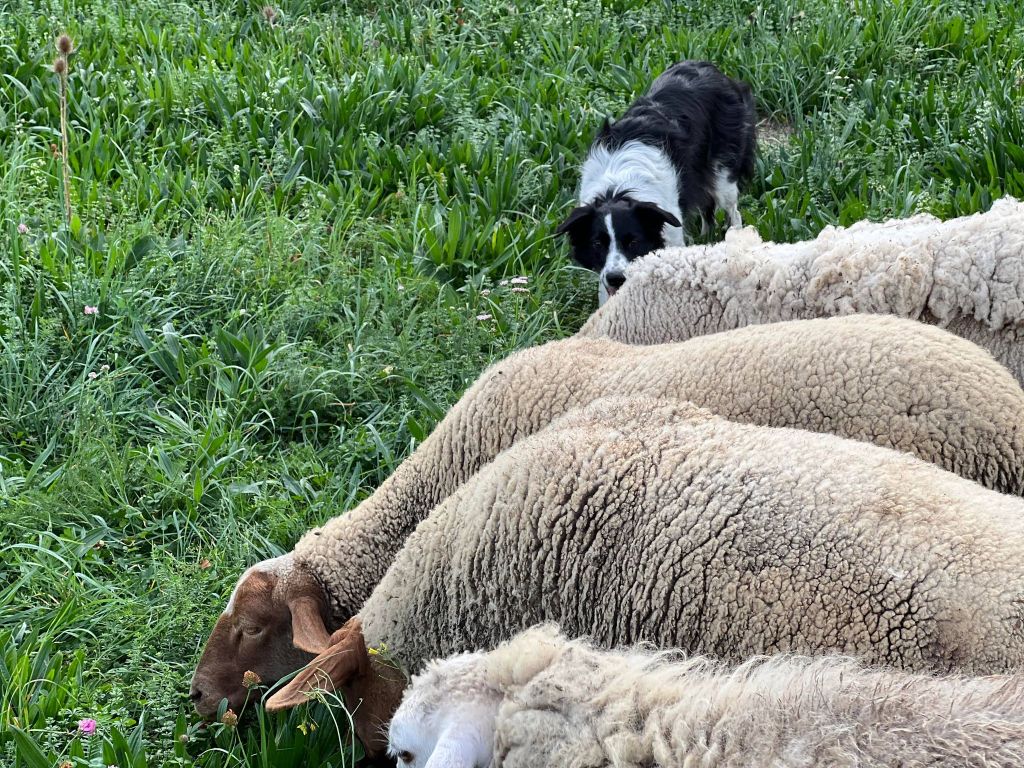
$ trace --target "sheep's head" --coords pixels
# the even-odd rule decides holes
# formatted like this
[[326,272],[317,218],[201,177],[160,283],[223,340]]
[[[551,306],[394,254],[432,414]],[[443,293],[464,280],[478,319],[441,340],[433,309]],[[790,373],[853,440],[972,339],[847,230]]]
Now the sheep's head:
[[371,654],[366,646],[359,617],[354,617],[330,637],[326,649],[285,685],[266,701],[266,710],[273,712],[293,707],[308,701],[312,693],[319,689],[340,692],[352,714],[355,731],[369,756],[380,757],[386,748],[384,729],[398,705],[407,682],[404,674],[395,667],[380,660],[379,654]]
[[423,673],[414,678],[389,726],[389,754],[397,760],[400,768],[486,768],[492,763],[495,717],[502,698],[502,690],[487,680],[484,653],[470,653],[431,663]]
[[260,562],[248,569],[239,580],[225,610],[219,618],[209,638],[192,680],[190,697],[199,713],[207,718],[216,712],[221,699],[227,698],[230,708],[239,711],[248,693],[242,679],[247,671],[255,672],[264,683],[270,684],[304,666],[313,656],[328,647],[329,635],[326,627],[327,601],[323,588],[311,574],[293,563],[290,555]]

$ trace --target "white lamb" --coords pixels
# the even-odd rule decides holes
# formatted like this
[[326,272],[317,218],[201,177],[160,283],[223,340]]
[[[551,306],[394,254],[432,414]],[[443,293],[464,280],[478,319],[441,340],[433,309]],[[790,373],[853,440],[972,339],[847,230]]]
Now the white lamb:
[[413,681],[389,726],[389,751],[403,768],[654,768],[809,768],[816,765],[831,768],[1017,768],[1024,764],[1024,675],[941,676],[865,667],[847,657],[761,656],[733,666],[709,659],[643,649],[605,650],[562,636],[552,624],[526,630],[494,651],[463,654],[432,662]]

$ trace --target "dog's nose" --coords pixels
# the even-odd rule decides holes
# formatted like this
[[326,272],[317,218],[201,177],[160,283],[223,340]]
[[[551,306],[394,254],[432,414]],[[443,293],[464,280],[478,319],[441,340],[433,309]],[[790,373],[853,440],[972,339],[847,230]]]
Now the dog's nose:
[[625,275],[622,273],[610,273],[606,275],[605,280],[608,286],[613,289],[617,290],[625,283],[626,279]]

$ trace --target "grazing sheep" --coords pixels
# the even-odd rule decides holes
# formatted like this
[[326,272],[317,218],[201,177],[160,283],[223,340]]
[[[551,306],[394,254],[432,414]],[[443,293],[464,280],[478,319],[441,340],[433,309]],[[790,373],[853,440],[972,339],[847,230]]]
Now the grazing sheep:
[[942,222],[927,214],[882,223],[860,222],[848,228],[826,227],[815,240],[790,244],[762,242],[755,229],[729,230],[724,243],[663,251],[638,261],[627,272],[629,278],[614,300],[597,311],[576,335],[583,337],[603,336],[633,344],[665,343],[744,326],[804,318],[863,313],[891,314],[939,325],[986,348],[1024,384],[1024,203],[1008,197],[995,202],[990,211]]
[[[385,573],[405,539],[426,514],[472,474],[507,447],[546,426],[561,413],[605,395],[632,393],[691,400],[729,419],[771,426],[794,426],[864,440],[910,452],[993,488],[1019,495],[1024,488],[1024,391],[987,353],[949,333],[910,321],[880,315],[795,322],[748,328],[674,345],[634,347],[605,340],[567,340],[520,352],[490,368],[451,410],[434,432],[371,497],[354,510],[306,534],[290,554],[254,565],[243,574],[217,626],[232,627],[266,622],[273,611],[275,630],[246,641],[263,680],[279,679],[325,648],[330,632],[356,613]],[[232,701],[241,704],[247,692],[232,672],[218,683],[197,679],[191,693],[201,714],[213,714],[219,701],[203,693],[233,685]]]
[[[610,398],[574,412],[502,454],[449,497],[420,524],[358,614],[330,638],[327,649],[266,703],[271,711],[301,703],[309,690],[327,679],[354,705],[357,731],[372,751],[382,747],[376,730],[398,703],[401,677],[367,649],[383,645],[398,669],[416,670],[429,658],[493,646],[532,624],[555,620],[572,635],[588,635],[604,647],[643,641],[736,661],[754,654],[839,652],[911,670],[1002,672],[1024,664],[1024,500],[995,493],[906,454],[829,435],[730,423],[690,404],[672,404],[640,398]],[[217,626],[196,675],[213,680],[218,663],[242,676],[229,633]]]
[[828,766],[832,768],[1017,768],[1024,764],[1024,675],[940,677],[864,667],[852,659],[840,657],[758,657],[734,667],[703,657],[684,658],[642,649],[608,651],[579,640],[569,641],[550,625],[527,630],[493,651],[464,654],[430,663],[407,691],[389,727],[389,752],[405,768],[587,768],[613,765],[619,768],[710,766],[721,768]]

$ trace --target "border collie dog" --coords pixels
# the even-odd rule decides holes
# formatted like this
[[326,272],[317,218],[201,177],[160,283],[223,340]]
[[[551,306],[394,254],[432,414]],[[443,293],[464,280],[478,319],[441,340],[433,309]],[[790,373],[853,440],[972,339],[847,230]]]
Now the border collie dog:
[[556,231],[568,236],[575,261],[600,274],[599,300],[601,305],[625,283],[624,271],[630,261],[665,246],[684,245],[684,220],[695,213],[701,217],[703,235],[713,223],[716,207],[725,210],[730,228],[742,226],[738,208],[739,184],[753,177],[756,138],[754,99],[750,85],[727,77],[710,62],[683,61],[667,69],[618,121],[604,123],[582,167],[579,204]]

